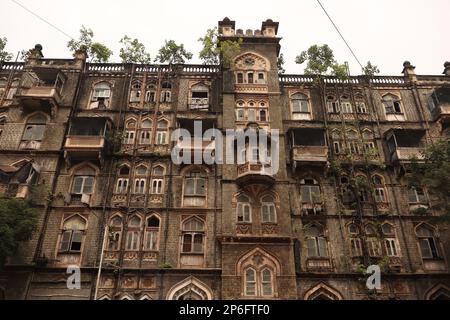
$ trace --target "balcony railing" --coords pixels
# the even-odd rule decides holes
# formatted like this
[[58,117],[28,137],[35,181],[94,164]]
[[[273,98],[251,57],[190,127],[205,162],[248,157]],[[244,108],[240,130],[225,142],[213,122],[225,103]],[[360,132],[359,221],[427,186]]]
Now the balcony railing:
[[189,102],[189,108],[192,110],[208,110],[209,108],[209,99],[207,98],[191,98]]
[[100,149],[104,148],[105,144],[105,138],[102,136],[68,136],[66,140],[65,148],[68,149]]
[[392,159],[395,163],[395,161],[404,162],[409,162],[414,158],[415,158],[420,161],[424,160],[424,155],[423,153],[424,149],[420,147],[397,147],[395,151],[394,151],[392,155]]
[[273,174],[271,164],[253,163],[248,162],[237,166],[237,183],[242,184],[262,183],[263,184],[273,184],[275,180]]
[[195,151],[195,150],[210,151],[214,150],[216,148],[216,144],[214,140],[212,141],[208,140],[198,139],[193,138],[191,139],[185,139],[182,141],[177,142],[177,146],[179,149]]
[[315,163],[313,162],[322,163],[326,163],[328,159],[328,147],[324,146],[293,146],[293,152],[292,156],[294,161],[305,163]]

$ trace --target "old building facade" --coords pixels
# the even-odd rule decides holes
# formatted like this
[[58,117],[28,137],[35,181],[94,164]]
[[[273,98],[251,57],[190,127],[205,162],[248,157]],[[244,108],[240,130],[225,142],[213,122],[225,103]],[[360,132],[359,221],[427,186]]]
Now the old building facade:
[[[409,187],[404,176],[413,155],[419,156],[425,144],[450,136],[450,63],[442,76],[417,76],[411,63],[405,63],[402,76],[351,77],[347,82],[334,78],[279,74],[277,64],[280,48],[277,23],[270,20],[263,22],[261,30],[235,30],[235,23],[226,18],[218,23],[222,40],[243,38],[240,51],[228,66],[104,64],[87,63],[84,52],[75,53],[74,59],[31,58],[25,63],[4,63],[0,70],[0,190],[2,197],[30,198],[39,212],[39,225],[31,241],[24,243],[0,273],[0,294],[7,299],[118,299],[126,300],[193,299],[389,299],[450,299],[450,233],[447,225],[430,223],[431,217],[441,214],[429,209],[433,199],[425,189]],[[190,143],[172,139],[172,133],[180,127],[194,134],[194,122],[201,122],[203,132],[214,127],[223,132],[233,129],[279,130],[279,170],[273,176],[259,160],[262,150],[247,148],[234,150],[256,160],[237,164],[175,164],[171,158],[172,148]],[[382,288],[376,292],[368,291],[362,278],[361,266],[382,265]],[[81,290],[67,289],[67,266],[81,267]],[[198,132],[190,149],[210,150],[216,148],[217,139],[201,137]]]

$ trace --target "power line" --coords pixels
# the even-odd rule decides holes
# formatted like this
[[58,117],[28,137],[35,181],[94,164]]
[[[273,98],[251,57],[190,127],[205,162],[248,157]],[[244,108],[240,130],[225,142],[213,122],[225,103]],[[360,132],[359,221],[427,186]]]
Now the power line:
[[329,19],[340,36],[346,45],[357,62],[361,67],[361,69],[365,69],[348,43],[331,17],[320,1],[321,0],[317,0],[317,1]]
[[26,7],[17,1],[15,0],[10,0],[31,14],[39,19],[67,37],[72,40],[74,38],[59,28],[36,13]]

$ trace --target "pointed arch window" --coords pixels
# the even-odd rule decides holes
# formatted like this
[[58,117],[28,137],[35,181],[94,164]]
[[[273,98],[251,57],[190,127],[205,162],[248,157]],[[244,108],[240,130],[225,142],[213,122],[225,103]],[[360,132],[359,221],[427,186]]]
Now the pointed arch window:
[[277,223],[277,214],[273,196],[269,195],[262,197],[261,202],[262,206],[261,207],[262,219],[262,223]]
[[157,128],[156,144],[161,145],[167,145],[168,143],[167,139],[168,137],[168,121],[163,119],[163,120],[158,121]]
[[396,238],[395,232],[395,228],[390,224],[386,223],[382,225],[382,231],[384,238],[384,243],[387,256],[392,257],[398,257],[400,254],[398,242]]
[[363,255],[362,246],[362,241],[361,241],[359,229],[356,224],[352,223],[348,226],[348,230],[350,237],[350,245],[351,253],[352,257],[360,257]]
[[292,112],[293,115],[299,113],[308,113],[310,112],[309,107],[309,98],[304,94],[300,93],[296,93],[291,96],[291,100]]
[[59,253],[81,253],[82,249],[82,243],[83,243],[86,226],[86,220],[76,215],[64,221],[62,233],[60,239]]
[[123,228],[123,221],[122,217],[118,216],[114,216],[111,220],[109,226],[109,235],[108,250],[111,251],[116,251],[120,250]]
[[370,257],[379,257],[382,255],[380,242],[378,239],[378,234],[375,227],[370,224],[366,225],[366,226],[364,230],[366,235],[366,239],[368,252]]
[[193,85],[191,89],[190,104],[190,108],[193,109],[203,109],[208,108],[209,102],[209,87],[205,85],[200,83],[200,84]]
[[441,257],[439,248],[438,243],[435,236],[435,230],[431,227],[427,225],[421,225],[416,229],[416,233],[418,240],[418,242],[422,258],[423,259],[440,259]]
[[409,204],[427,204],[428,202],[425,193],[424,189],[420,187],[416,186],[411,186],[413,187],[408,188],[408,196]]
[[[40,142],[43,140],[46,127],[47,118],[44,114],[39,113],[35,115],[28,118],[22,138],[22,144],[33,141]],[[25,145],[22,145],[22,148],[25,148]]]
[[306,234],[307,238],[306,240],[307,244],[307,250],[309,258],[328,258],[328,254],[327,241],[324,235],[323,228],[315,225],[311,225],[307,230]]
[[92,194],[95,180],[96,173],[94,169],[89,166],[85,166],[75,171],[73,178],[72,187],[72,194],[78,195],[85,194]]
[[206,206],[206,188],[207,178],[206,174],[202,171],[192,171],[186,175],[184,181],[184,191],[183,200],[184,206]]
[[374,186],[374,190],[375,202],[378,203],[384,203],[388,202],[387,200],[386,189],[384,183],[384,178],[379,175],[375,175],[372,177],[372,181]]
[[136,120],[132,119],[130,119],[126,121],[125,129],[125,133],[123,139],[123,143],[127,145],[131,145],[134,144],[136,129]]
[[189,219],[183,223],[182,251],[182,253],[186,253],[203,254],[204,250],[204,245],[205,229],[204,222],[198,218],[194,217]]
[[90,107],[91,109],[98,108],[109,108],[110,106],[111,93],[112,93],[110,84],[106,82],[103,82],[96,84],[93,89]]
[[119,177],[117,181],[116,189],[116,193],[118,194],[122,194],[127,193],[128,189],[129,181],[130,168],[129,167],[125,165],[120,168],[118,174]]
[[256,270],[252,267],[248,267],[244,272],[244,284],[245,282],[244,294],[245,296],[266,297],[270,297],[274,295],[274,288],[273,269],[266,267],[259,271]]
[[144,245],[145,250],[150,251],[158,251],[159,249],[159,242],[160,224],[160,220],[157,216],[153,215],[154,216],[149,217],[146,222],[145,237],[145,247]]
[[171,95],[172,85],[168,82],[164,82],[162,85],[160,100],[161,103],[170,103],[172,99],[171,100]]
[[130,102],[140,102],[142,85],[140,81],[135,81],[132,85],[132,87],[130,95]]
[[139,143],[142,144],[147,144],[145,145],[151,144],[152,123],[152,122],[150,119],[146,119],[142,121],[141,126],[141,131]]
[[163,194],[164,192],[164,180],[165,168],[161,166],[159,165],[154,167],[152,172],[151,189],[151,193],[154,194]]
[[139,251],[141,228],[141,218],[138,216],[134,216],[132,217],[131,217],[128,223],[128,227],[126,241],[126,250],[131,251]]
[[384,96],[383,97],[383,103],[385,110],[386,114],[402,114],[401,99],[397,96],[392,94],[388,94]]
[[237,199],[237,222],[240,223],[251,223],[252,221],[252,210],[249,197],[245,195],[240,195]]
[[155,85],[153,84],[151,84],[147,86],[146,94],[145,97],[145,101],[148,102],[152,103],[156,102],[156,91],[157,89]]
[[344,96],[341,96],[341,102],[340,104],[342,113],[350,114],[353,113],[353,109],[352,104],[350,100],[350,97],[346,95],[342,95]]

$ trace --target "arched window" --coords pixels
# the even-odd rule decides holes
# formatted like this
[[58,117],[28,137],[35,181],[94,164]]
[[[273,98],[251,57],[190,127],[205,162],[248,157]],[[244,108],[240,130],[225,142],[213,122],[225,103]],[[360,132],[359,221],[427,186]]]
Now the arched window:
[[350,154],[356,154],[354,155],[360,154],[360,146],[358,141],[358,132],[355,130],[348,130],[346,134],[347,140],[348,150]]
[[427,204],[428,202],[423,188],[415,186],[411,186],[413,187],[408,188],[408,196],[409,204]]
[[137,167],[135,171],[135,176],[138,178],[135,178],[134,189],[134,193],[137,194],[145,194],[146,186],[146,178],[144,178],[147,174],[147,167],[141,165]]
[[145,99],[146,103],[147,102],[153,103],[156,102],[156,91],[157,89],[155,85],[153,84],[151,84],[147,86],[146,94]]
[[151,187],[151,193],[154,194],[163,194],[164,192],[164,177],[165,171],[164,167],[158,165],[153,168],[152,174]]
[[369,188],[368,190],[369,185],[368,180],[366,176],[362,174],[358,174],[356,177],[356,184],[358,187],[359,198],[360,202],[365,203],[363,202],[368,202],[370,201],[369,194]]
[[277,221],[277,216],[276,209],[273,197],[269,195],[262,197],[261,202],[262,206],[261,207],[262,219],[262,223],[276,223]]
[[336,155],[345,153],[345,145],[343,141],[342,142],[343,138],[341,135],[341,131],[337,130],[339,129],[334,129],[331,134],[333,142],[333,150]]
[[109,229],[109,237],[108,250],[111,251],[116,251],[120,250],[123,228],[123,221],[122,217],[116,215],[110,220]]
[[198,218],[194,217],[187,220],[183,223],[182,251],[182,253],[192,253],[199,254],[204,252],[204,245],[205,229],[204,222]]
[[292,115],[293,114],[294,115],[298,113],[308,113],[310,112],[309,107],[309,98],[305,95],[301,93],[296,93],[291,96]]
[[382,255],[380,242],[378,239],[378,234],[375,227],[371,224],[366,225],[366,226],[364,230],[366,235],[367,247],[368,252],[370,257],[379,257]]
[[356,108],[356,112],[359,114],[364,114],[368,113],[368,110],[364,100],[364,97],[361,95],[357,95],[355,98],[356,102],[355,100]]
[[359,229],[357,225],[353,223],[351,223],[348,227],[348,231],[350,235],[350,243],[351,253],[352,257],[360,257],[363,255],[362,248],[362,243],[361,241]]
[[159,238],[160,224],[160,220],[157,216],[153,215],[154,216],[149,217],[146,222],[145,237],[144,242],[145,240],[145,247],[144,245],[145,250],[150,251],[158,251],[159,249]]
[[400,255],[398,242],[396,238],[395,232],[395,228],[390,224],[385,222],[382,226],[382,231],[384,238],[385,249],[386,251],[387,256],[392,257],[397,257]]
[[168,82],[164,82],[162,85],[160,100],[161,103],[170,103],[171,101],[171,95],[172,85]]
[[386,114],[402,114],[401,102],[399,98],[399,97],[396,96],[392,94],[386,94],[388,95],[383,96],[383,103],[385,110]]
[[44,114],[38,113],[28,118],[27,123],[24,130],[20,147],[22,149],[39,149],[42,141],[44,137],[45,130],[46,128],[47,118]]
[[191,171],[185,176],[184,181],[184,185],[183,206],[193,206],[195,207],[200,206],[206,206],[206,174],[202,171]]
[[306,235],[307,239],[306,240],[308,255],[309,258],[328,258],[328,254],[327,241],[325,237],[323,232],[323,228],[315,225],[312,225],[307,228]]
[[128,190],[129,180],[130,169],[126,164],[119,169],[118,176],[119,177],[117,181],[116,189],[116,193],[118,194],[122,194],[127,193]]
[[352,105],[350,101],[350,97],[346,95],[342,95],[344,96],[341,96],[341,104],[340,102],[341,108],[342,113],[349,113],[347,114],[353,113],[353,110]]
[[136,125],[136,120],[132,119],[130,119],[126,121],[124,138],[123,143],[127,145],[129,145],[134,144]]
[[365,152],[372,152],[376,151],[375,145],[374,136],[372,131],[366,128],[362,131],[363,147]]
[[112,93],[110,84],[106,82],[102,82],[97,84],[96,84],[93,89],[91,101],[90,106],[91,109],[100,108],[109,108],[110,104],[111,94]]
[[384,178],[379,175],[375,175],[372,177],[372,181],[374,186],[374,194],[376,203],[384,203],[388,202],[387,199],[386,191],[384,183]]
[[303,179],[300,181],[301,187],[301,200],[303,204],[318,204],[322,202],[321,198],[321,194],[319,182],[317,180],[309,178],[305,178],[307,179]]
[[75,171],[73,178],[72,187],[72,194],[78,195],[85,194],[92,194],[95,180],[96,172],[91,166],[85,166]]
[[435,236],[435,229],[430,226],[422,224],[416,228],[416,233],[421,254],[422,259],[440,259],[441,257],[439,248],[438,243]]
[[266,84],[266,71],[270,69],[268,61],[262,57],[256,55],[251,53],[246,53],[236,58],[234,64],[236,72],[236,83],[241,84]]
[[193,86],[192,86],[191,90],[190,105],[190,109],[194,109],[195,110],[208,108],[209,104],[209,87],[203,84],[197,84]]
[[141,93],[142,85],[140,81],[136,81],[134,82],[133,82],[131,91],[130,96],[130,102],[140,102]]
[[138,251],[139,249],[140,242],[141,226],[141,218],[138,216],[132,216],[128,222],[128,227],[126,241],[126,250],[131,251]]
[[86,228],[86,220],[80,216],[76,215],[71,217],[64,221],[62,233],[60,239],[59,253],[80,253],[82,250],[82,245]]
[[139,144],[151,144],[152,123],[153,122],[149,119],[146,119],[142,121],[141,126],[141,132]]
[[249,267],[245,270],[244,275],[245,279],[244,280],[245,286],[244,291],[244,295],[247,296],[270,297],[274,295],[273,282],[273,270],[267,267],[259,271],[255,270],[253,267]]
[[159,120],[157,125],[157,129],[156,144],[161,145],[167,145],[168,143],[167,139],[168,137],[168,121],[163,119],[164,120]]
[[339,102],[334,96],[330,95],[328,96],[327,97],[327,107],[328,113],[340,113],[340,106]]
[[245,295],[248,296],[255,296],[257,295],[256,286],[256,271],[252,268],[248,268],[245,272]]
[[245,195],[240,195],[237,199],[237,222],[240,223],[251,223],[252,221],[252,211],[249,197]]

